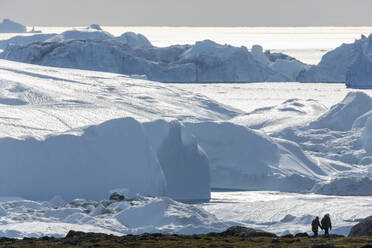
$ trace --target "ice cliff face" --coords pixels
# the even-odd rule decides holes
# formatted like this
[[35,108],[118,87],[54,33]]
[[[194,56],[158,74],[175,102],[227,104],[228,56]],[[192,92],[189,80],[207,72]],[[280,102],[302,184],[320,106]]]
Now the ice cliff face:
[[346,86],[354,88],[372,88],[372,34],[367,38],[363,37],[363,42],[357,43],[355,49],[356,57],[353,61],[347,73],[346,78]]
[[177,200],[199,200],[208,201],[210,198],[210,175],[209,162],[207,157],[197,143],[194,137],[190,134],[185,134],[185,131],[181,132],[181,123],[174,121],[169,124],[169,133],[163,141],[157,151],[159,162],[164,173],[167,183],[167,190],[166,195]]

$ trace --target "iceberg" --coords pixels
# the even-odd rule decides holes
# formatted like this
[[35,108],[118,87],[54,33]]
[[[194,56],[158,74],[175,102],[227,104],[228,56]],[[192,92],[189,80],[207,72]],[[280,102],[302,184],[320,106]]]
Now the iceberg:
[[[139,56],[130,51],[130,47],[124,46],[116,41],[109,40],[105,41],[93,40],[71,40],[67,42],[53,42],[33,43],[27,46],[9,46],[0,56],[0,57],[11,60],[21,62],[30,63],[48,66],[110,72],[128,75],[145,75],[149,80],[165,82],[191,82],[195,81],[195,67],[190,63],[181,64],[163,63],[146,59]],[[55,37],[50,38],[55,40]]]
[[318,65],[311,66],[310,68],[304,70],[298,75],[297,80],[301,82],[314,82],[337,83],[345,83],[349,87],[368,87],[370,76],[370,55],[372,51],[372,33],[368,38],[362,35],[361,39],[357,40],[353,43],[349,44],[343,44],[339,47],[326,53],[322,58]]
[[372,33],[364,43],[359,43],[356,49],[356,57],[348,69],[346,76],[346,86],[352,88],[372,88]]
[[202,82],[206,83],[211,82],[253,82],[276,81],[288,81],[288,78],[280,73],[277,73],[255,59],[246,47],[235,47],[228,45],[221,45],[209,40],[198,42],[183,53],[177,63],[192,63],[195,67],[195,82]]
[[310,190],[321,175],[325,175],[325,172],[309,158],[303,152],[296,143],[277,139],[273,139],[265,135],[239,125],[231,123],[201,122],[203,123],[186,123],[185,126],[189,128],[196,138],[198,143],[204,150],[210,161],[211,175],[211,188],[228,189],[261,190],[280,190],[289,192],[294,191],[298,192]]
[[3,20],[0,24],[0,33],[26,33],[27,31],[26,27],[23,25],[10,20],[11,19],[3,19]]
[[34,34],[36,35],[26,36],[15,36],[7,40],[0,40],[0,49],[6,50],[5,49],[10,45],[17,45],[24,46],[28,45],[32,43],[43,42],[55,36],[57,34]]
[[0,58],[21,62],[50,66],[119,73],[127,75],[144,75],[150,80],[164,82],[180,82],[184,83],[195,82],[203,83],[218,82],[282,82],[293,81],[299,72],[307,66],[288,56],[268,56],[258,45],[250,53],[246,47],[235,47],[228,45],[221,45],[209,40],[197,42],[193,45],[178,45],[161,48],[152,46],[145,36],[131,32],[125,33],[118,37],[114,37],[110,34],[100,29],[88,27],[88,28],[69,30],[51,37],[41,35],[30,38],[20,38],[4,41],[0,45],[4,48],[4,52],[0,54]]
[[114,39],[116,40],[123,44],[127,45],[131,47],[139,47],[137,48],[146,47],[152,47],[152,46],[150,42],[146,37],[141,34],[139,34],[132,32],[127,32],[116,38]]
[[88,29],[100,30],[101,32],[103,30],[99,24],[92,24],[88,26]]
[[259,45],[255,45],[251,47],[251,52],[254,58],[259,62],[267,66],[277,73],[280,73],[288,77],[288,81],[295,81],[300,72],[310,67],[309,65],[305,64],[294,58],[282,53],[272,53],[268,50],[263,53],[263,48]]
[[99,125],[83,128],[80,135],[63,134],[47,136],[43,141],[32,138],[21,140],[10,138],[0,138],[0,167],[2,172],[0,176],[0,196],[14,195],[34,200],[47,200],[58,194],[68,201],[78,197],[97,200],[107,198],[110,190],[118,188],[126,188],[133,197],[138,193],[145,195],[164,195],[166,182],[155,153],[151,149],[141,124],[132,118],[123,118],[105,122]]
[[46,40],[46,42],[62,42],[72,40],[82,40],[86,41],[91,40],[99,41],[103,40],[112,39],[113,37],[111,34],[102,30],[89,28],[84,28],[82,29],[78,29],[68,30],[60,34],[54,36]]

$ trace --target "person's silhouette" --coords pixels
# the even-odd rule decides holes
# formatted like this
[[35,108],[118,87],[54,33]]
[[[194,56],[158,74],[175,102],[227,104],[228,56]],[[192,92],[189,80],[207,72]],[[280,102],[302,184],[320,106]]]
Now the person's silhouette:
[[329,236],[329,230],[332,230],[332,226],[330,216],[331,215],[328,214],[324,215],[324,216],[321,221],[321,225],[325,232],[325,235],[328,236]]

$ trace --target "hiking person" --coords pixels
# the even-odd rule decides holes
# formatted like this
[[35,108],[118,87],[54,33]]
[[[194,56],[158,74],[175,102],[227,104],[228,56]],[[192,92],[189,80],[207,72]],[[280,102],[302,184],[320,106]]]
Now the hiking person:
[[320,223],[318,215],[315,219],[314,218],[311,224],[313,233],[314,233],[314,237],[317,237],[318,235],[318,228],[320,227],[322,230],[323,228]]
[[321,225],[325,232],[325,236],[329,236],[329,231],[327,230],[332,230],[332,226],[330,216],[331,215],[328,214],[324,215],[324,216],[321,221]]

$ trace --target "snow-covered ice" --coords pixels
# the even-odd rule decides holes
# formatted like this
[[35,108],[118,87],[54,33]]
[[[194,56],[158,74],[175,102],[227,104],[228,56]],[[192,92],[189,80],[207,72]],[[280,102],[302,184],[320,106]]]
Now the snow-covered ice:
[[31,138],[20,140],[5,138],[0,139],[0,169],[5,172],[0,174],[0,195],[13,195],[35,200],[49,200],[55,195],[59,195],[68,200],[80,197],[91,199],[103,199],[107,197],[110,190],[118,188],[126,188],[128,196],[134,196],[138,193],[145,195],[164,195],[166,184],[163,173],[156,156],[149,144],[143,129],[140,123],[131,118],[123,118],[105,122],[97,126],[93,126],[77,131],[83,133],[79,135],[64,134],[47,136],[42,141]]
[[[78,163],[74,168],[63,171],[58,176],[68,177],[71,170],[81,170],[69,187],[57,180],[51,189],[42,189],[25,175],[11,174],[17,181],[11,182],[14,189],[24,183],[30,185],[28,195],[0,188],[3,197],[23,196],[35,200],[54,198],[48,202],[6,198],[0,202],[0,230],[4,235],[14,237],[51,235],[62,236],[70,229],[113,233],[117,234],[151,232],[195,233],[224,230],[228,225],[239,224],[260,228],[280,234],[301,231],[309,231],[312,217],[330,212],[335,224],[335,232],[345,234],[360,219],[370,215],[370,199],[371,189],[372,162],[370,136],[372,114],[370,92],[349,90],[340,84],[324,85],[286,83],[241,85],[237,84],[205,85],[164,84],[117,74],[40,66],[0,60],[0,133],[3,155],[1,159],[16,161],[18,166],[28,166],[26,158],[41,166],[29,173],[43,182],[57,177],[48,167]],[[328,195],[257,192],[242,192],[238,198],[231,192],[211,193],[211,203],[187,205],[162,196],[170,193],[165,170],[177,160],[173,155],[180,153],[185,156],[185,163],[178,163],[190,179],[196,172],[195,181],[174,180],[173,199],[185,193],[177,190],[179,185],[193,193],[179,199],[209,199],[208,178],[212,187],[227,189],[258,189],[321,193]],[[109,204],[103,200],[114,187],[136,200]],[[111,181],[93,185],[97,171],[120,182],[116,185],[110,185]],[[174,52],[193,49],[188,46],[174,46]],[[73,186],[84,186],[79,194],[71,194]],[[217,45],[218,49],[229,51],[243,49]],[[37,197],[35,191],[51,190],[43,197]],[[101,184],[105,186],[98,195],[92,194]],[[2,165],[2,169],[15,171],[9,164]],[[21,145],[27,153],[15,154]],[[78,179],[89,177],[85,185]],[[147,163],[153,171],[144,172]],[[43,173],[51,174],[51,178],[42,178]],[[135,196],[137,194],[160,196],[154,197]],[[119,160],[125,163],[114,169]],[[86,197],[90,200],[77,199],[70,200],[77,197]],[[330,196],[334,194],[360,196]],[[171,171],[177,180],[180,175]],[[52,196],[59,193],[64,199]],[[106,171],[102,164],[111,168]],[[92,166],[86,171],[84,165]]]
[[[212,169],[212,187],[239,188],[289,190],[292,184],[302,184],[295,190],[322,190],[318,187],[312,188],[315,184],[321,186],[336,179],[357,176],[369,170],[361,165],[368,165],[365,149],[358,144],[363,126],[362,122],[370,109],[370,97],[360,93],[349,94],[344,101],[327,111],[329,103],[323,105],[323,99],[288,100],[278,107],[262,108],[249,113],[219,103],[200,94],[182,89],[183,85],[166,85],[113,74],[35,66],[1,60],[1,69],[2,92],[1,100],[2,106],[0,110],[3,120],[1,137],[26,140],[26,136],[34,136],[36,145],[48,135],[55,135],[62,132],[68,132],[73,135],[81,135],[81,126],[95,125],[111,119],[130,116],[141,122],[151,122],[158,119],[177,119],[183,121],[194,136],[198,144],[205,151]],[[162,142],[169,133],[167,128],[149,132],[145,123],[146,136],[150,141],[152,149],[157,152]],[[257,184],[244,185],[246,180],[251,177],[263,177],[270,180],[263,183],[259,179]],[[336,117],[335,125],[343,124],[346,128],[333,127],[330,121],[322,126],[328,115]],[[228,180],[227,175],[237,173],[241,177],[240,181]],[[256,152],[249,153],[253,149],[251,144],[262,144]],[[278,115],[278,119],[273,118],[267,123],[266,114]],[[291,121],[304,115],[310,116],[309,120]],[[268,157],[264,154],[260,155],[260,150],[271,153],[273,157]],[[361,127],[349,131],[355,122]],[[351,110],[353,118],[346,117]],[[227,181],[215,180],[221,176]],[[313,120],[308,128],[305,124]],[[242,157],[238,151],[248,156]],[[155,133],[158,138],[151,138]],[[248,129],[255,128],[257,132]],[[263,132],[272,136],[268,137]],[[231,139],[231,143],[225,142]]]
[[66,31],[60,34],[58,34],[44,41],[47,42],[64,42],[72,40],[85,40],[89,41],[90,40],[97,40],[99,41],[113,38],[113,36],[107,32],[100,30],[96,28],[92,28],[88,27],[89,28],[79,29],[75,29]]
[[153,46],[145,36],[128,31],[117,38],[100,29],[88,27],[84,28],[69,30],[53,36],[39,35],[32,38],[22,36],[3,41],[1,46],[4,51],[0,57],[4,59],[35,64],[59,67],[111,72],[129,75],[144,75],[151,80],[165,82],[207,82],[211,83],[220,82],[276,82],[295,81],[298,74],[309,66],[289,56],[279,53],[264,52],[260,46],[253,46],[250,52],[245,46],[239,47],[218,44],[210,40],[199,41],[192,45],[178,45],[161,48]]
[[76,199],[70,203],[66,203],[58,207],[52,206],[49,201],[39,202],[19,199],[1,202],[0,208],[8,214],[0,216],[0,235],[3,236],[19,238],[26,237],[39,237],[47,235],[51,236],[62,237],[66,235],[69,230],[73,230],[89,232],[100,232],[118,235],[129,234],[136,234],[146,232],[167,232],[193,234],[194,233],[202,233],[212,231],[223,231],[228,225],[217,219],[214,215],[209,213],[200,206],[186,204],[174,201],[169,198],[157,198],[139,197],[134,200],[108,203],[103,201],[99,202],[80,199]]
[[307,232],[311,235],[311,221],[316,216],[322,217],[325,213],[330,213],[333,228],[331,233],[347,235],[353,225],[357,224],[360,220],[368,216],[372,215],[371,203],[372,197],[344,196],[328,196],[313,194],[301,194],[264,191],[239,191],[235,192],[212,192],[212,201],[203,205],[204,209],[213,214],[218,218],[228,223],[236,224],[237,221],[240,225],[261,229],[281,235],[290,233],[295,234],[299,232]]
[[294,143],[281,140],[275,140],[247,128],[231,123],[202,122],[186,124],[195,135],[198,142],[204,149],[210,161],[212,181],[212,187],[217,188],[259,190],[257,189],[291,191],[294,189],[298,192],[310,190],[314,184],[314,180],[320,176],[325,174],[322,169],[304,154],[298,146]]
[[15,36],[10,38],[6,40],[0,40],[0,49],[6,49],[7,47],[8,46],[12,44],[23,45],[23,46],[28,45],[32,43],[38,42],[42,42],[50,38],[55,36],[57,34],[33,34],[35,35],[25,36]]
[[21,138],[25,136],[41,138],[48,134],[53,134],[89,125],[95,125],[111,119],[130,116],[141,122],[162,119],[177,119],[182,121],[225,120],[238,115],[240,111],[217,102],[202,95],[185,90],[174,88],[160,83],[136,79],[121,75],[97,72],[51,68],[0,60],[0,79],[1,83],[0,100],[1,106],[0,111],[2,119],[0,123],[0,137],[6,137]]
[[156,198],[140,197],[131,201],[115,202],[104,207],[102,203],[80,199],[74,201],[80,204],[66,203],[58,207],[51,207],[50,202],[37,202],[19,199],[4,202],[0,202],[0,206],[7,214],[0,217],[0,235],[17,238],[28,237],[40,237],[46,235],[61,237],[65,236],[69,230],[100,232],[118,235],[129,234],[137,234],[145,232],[165,232],[189,234],[215,231],[220,232],[232,225],[239,225],[266,230],[280,235],[284,234],[302,232],[311,232],[311,222],[314,216],[323,216],[326,212],[331,214],[333,228],[332,233],[347,235],[352,226],[364,218],[371,215],[371,197],[345,196],[329,196],[310,194],[300,194],[265,191],[237,191],[233,192],[213,192],[210,203],[194,204],[186,204],[174,201],[168,198]]

